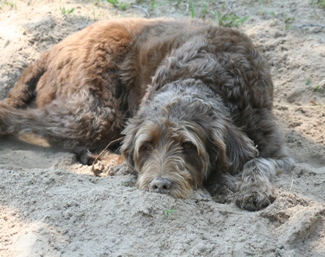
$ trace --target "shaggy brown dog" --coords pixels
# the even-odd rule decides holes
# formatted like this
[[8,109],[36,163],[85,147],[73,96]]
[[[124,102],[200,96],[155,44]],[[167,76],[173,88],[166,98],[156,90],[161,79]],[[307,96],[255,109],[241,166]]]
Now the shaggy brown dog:
[[[248,37],[237,31],[197,21],[182,21],[167,19],[123,19],[97,23],[69,37],[43,54],[39,60],[26,69],[6,100],[0,104],[0,134],[31,132],[44,136],[47,140],[61,142],[65,148],[77,150],[101,148],[124,133],[125,137],[121,150],[127,161],[128,169],[138,173],[137,185],[140,189],[169,194],[175,197],[187,198],[195,189],[206,187],[213,193],[217,193],[221,185],[236,191],[236,205],[247,210],[258,210],[270,204],[274,199],[271,181],[278,170],[291,170],[292,162],[284,150],[283,141],[272,114],[273,87],[267,63],[253,45]],[[236,186],[234,178],[238,173],[242,179]]]

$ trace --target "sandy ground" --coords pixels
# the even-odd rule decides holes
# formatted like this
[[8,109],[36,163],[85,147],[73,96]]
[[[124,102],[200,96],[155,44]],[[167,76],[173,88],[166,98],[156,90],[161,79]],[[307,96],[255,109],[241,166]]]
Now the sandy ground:
[[216,21],[214,13],[225,14],[234,13],[241,17],[247,16],[251,17],[239,27],[253,38],[254,42],[264,53],[270,63],[275,84],[275,114],[283,128],[289,149],[297,164],[291,174],[279,174],[275,181],[277,200],[263,211],[253,213],[241,210],[232,203],[221,204],[199,193],[186,200],[174,199],[168,196],[143,192],[132,186],[133,177],[121,176],[97,178],[92,175],[90,167],[79,164],[73,154],[50,148],[43,142],[32,137],[19,141],[10,137],[0,138],[0,256],[190,256],[325,256],[325,10],[318,5],[316,0],[285,1],[281,0],[195,1],[194,8],[181,0],[178,6],[176,1],[130,1],[125,11],[103,1],[57,1],[43,0],[15,1],[0,1],[0,99],[5,98],[24,68],[38,57],[40,53],[70,34],[98,20],[132,16],[145,17],[168,16],[180,18],[193,15]]

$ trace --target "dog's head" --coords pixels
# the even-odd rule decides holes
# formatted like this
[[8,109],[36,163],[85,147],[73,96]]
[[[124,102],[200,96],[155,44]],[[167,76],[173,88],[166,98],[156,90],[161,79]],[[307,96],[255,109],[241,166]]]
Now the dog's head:
[[169,194],[177,198],[186,198],[190,196],[193,190],[201,187],[211,172],[235,172],[250,158],[257,154],[252,142],[237,128],[231,122],[228,111],[222,103],[221,99],[199,81],[189,79],[184,81],[179,81],[167,85],[162,89],[147,98],[143,103],[137,115],[130,120],[124,132],[125,136],[121,151],[128,163],[129,168],[138,174],[137,185],[140,189],[156,192]]

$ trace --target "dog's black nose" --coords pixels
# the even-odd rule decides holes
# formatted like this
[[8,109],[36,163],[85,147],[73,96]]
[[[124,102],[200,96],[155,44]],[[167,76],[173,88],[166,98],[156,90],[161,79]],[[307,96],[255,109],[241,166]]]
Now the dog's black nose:
[[160,177],[161,178],[156,178],[151,181],[149,185],[149,190],[150,192],[154,192],[164,194],[168,194],[170,191],[172,185],[172,181],[166,178],[162,178]]

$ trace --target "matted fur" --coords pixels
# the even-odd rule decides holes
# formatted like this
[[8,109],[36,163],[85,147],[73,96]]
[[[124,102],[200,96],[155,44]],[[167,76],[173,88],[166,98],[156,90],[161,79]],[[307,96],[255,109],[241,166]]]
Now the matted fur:
[[[218,193],[221,185],[236,192],[236,204],[243,209],[258,210],[270,204],[274,199],[272,180],[278,170],[290,171],[293,163],[284,150],[283,140],[272,115],[273,87],[268,65],[247,36],[235,30],[219,27],[199,21],[182,21],[170,19],[122,19],[96,23],[64,40],[42,55],[39,60],[26,69],[5,101],[0,102],[0,134],[4,135],[31,132],[41,135],[50,141],[61,143],[65,148],[77,151],[84,149],[99,149],[124,134],[125,136],[121,149],[129,170],[137,173],[137,185],[140,189],[169,194],[175,197],[185,198],[190,196],[193,190],[205,187],[212,193]],[[240,180],[236,185],[235,178],[239,176]]]

